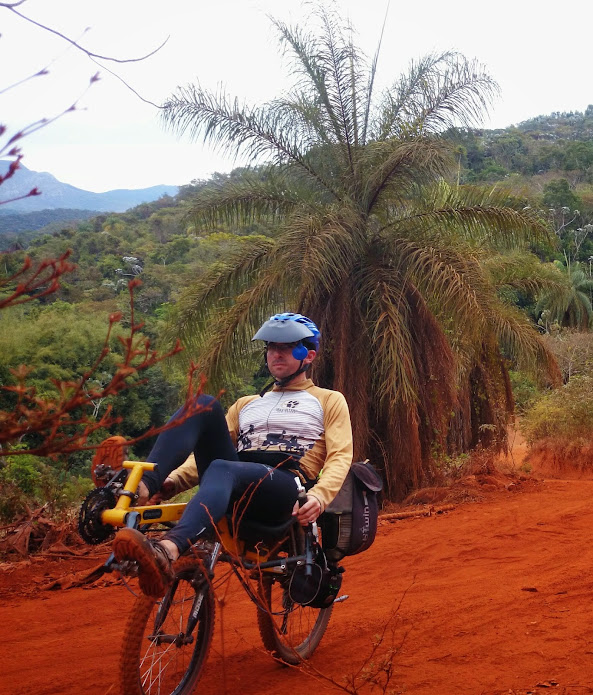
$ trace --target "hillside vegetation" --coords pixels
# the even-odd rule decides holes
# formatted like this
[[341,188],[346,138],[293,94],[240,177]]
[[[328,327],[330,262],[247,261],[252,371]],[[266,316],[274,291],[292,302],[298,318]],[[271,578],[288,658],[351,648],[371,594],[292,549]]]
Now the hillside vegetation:
[[[564,247],[579,243],[581,234],[576,231],[593,223],[593,105],[589,105],[584,112],[556,113],[546,116],[539,116],[514,126],[500,130],[469,130],[455,135],[459,165],[459,179],[461,183],[503,183],[517,193],[525,196],[526,202],[546,210],[556,229],[562,228]],[[590,230],[576,253],[577,260],[587,261],[593,252],[593,234]]]
[[41,235],[49,235],[63,230],[76,228],[78,223],[99,214],[98,210],[60,209],[44,209],[36,212],[24,213],[11,213],[0,208],[0,251],[13,250],[26,247],[35,238]]

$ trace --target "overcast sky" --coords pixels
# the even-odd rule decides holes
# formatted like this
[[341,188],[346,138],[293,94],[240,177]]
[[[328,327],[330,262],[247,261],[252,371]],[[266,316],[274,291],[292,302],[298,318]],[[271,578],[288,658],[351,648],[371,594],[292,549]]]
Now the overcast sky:
[[[234,164],[201,145],[178,139],[161,126],[157,109],[143,102],[113,76],[66,43],[0,8],[0,90],[48,66],[50,73],[0,94],[0,120],[13,132],[34,121],[60,113],[81,96],[78,109],[22,141],[25,165],[30,169],[49,172],[62,181],[90,191],[145,187],[158,184],[181,185],[218,171],[229,171]],[[308,12],[299,0],[106,0],[96,4],[72,0],[28,0],[18,8],[27,15],[75,39],[93,51],[118,58],[138,57],[149,52],[169,36],[167,44],[152,58],[133,64],[105,63],[145,98],[159,104],[180,85],[199,81],[205,87],[215,89],[221,83],[229,93],[256,104],[271,99],[287,88],[287,70],[279,55],[276,35],[266,15],[297,22]],[[389,84],[416,58],[429,52],[454,49],[483,63],[503,90],[484,127],[504,127],[552,111],[583,111],[593,100],[590,32],[593,4],[582,0],[566,0],[553,6],[532,0],[499,0],[490,4],[467,0],[408,2],[391,0],[379,66],[380,83]],[[358,44],[371,56],[377,44],[388,0],[337,0],[342,15],[350,18],[358,34]],[[85,92],[90,77],[99,70],[102,79]]]

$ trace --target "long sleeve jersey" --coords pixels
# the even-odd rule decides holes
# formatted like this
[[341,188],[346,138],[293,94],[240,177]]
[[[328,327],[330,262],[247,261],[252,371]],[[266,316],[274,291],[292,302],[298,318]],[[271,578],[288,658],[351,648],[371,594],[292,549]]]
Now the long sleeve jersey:
[[[308,479],[317,481],[308,493],[317,498],[323,511],[340,490],[352,462],[353,443],[349,412],[344,396],[339,392],[318,387],[309,379],[295,385],[274,388],[262,397],[255,395],[242,397],[229,408],[226,418],[231,437],[238,451],[243,453],[248,461],[248,451],[281,452],[298,460],[301,469]],[[176,490],[188,489],[199,481],[193,456],[171,474]]]

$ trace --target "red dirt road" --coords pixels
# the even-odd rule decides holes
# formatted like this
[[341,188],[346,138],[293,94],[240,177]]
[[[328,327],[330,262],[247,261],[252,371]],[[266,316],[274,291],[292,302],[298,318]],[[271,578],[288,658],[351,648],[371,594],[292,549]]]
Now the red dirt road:
[[[574,695],[593,693],[593,479],[523,481],[509,488],[484,485],[483,501],[461,504],[443,514],[382,523],[375,545],[364,555],[347,559],[343,590],[351,598],[336,606],[326,635],[311,662],[313,667],[338,680],[357,671],[369,656],[374,638],[392,615],[391,626],[383,646],[397,646],[389,692],[413,695],[478,695],[543,693],[550,692]],[[117,663],[123,623],[132,599],[121,585],[51,591],[38,590],[42,582],[97,564],[97,557],[74,562],[35,560],[30,564],[0,565],[0,624],[4,643],[0,655],[0,694],[5,695],[116,695]],[[336,687],[275,663],[262,650],[255,624],[255,609],[235,582],[230,585],[225,607],[218,611],[215,643],[197,693],[212,695],[242,694],[275,695],[311,690],[320,695],[341,692]],[[359,692],[371,693],[368,685]]]

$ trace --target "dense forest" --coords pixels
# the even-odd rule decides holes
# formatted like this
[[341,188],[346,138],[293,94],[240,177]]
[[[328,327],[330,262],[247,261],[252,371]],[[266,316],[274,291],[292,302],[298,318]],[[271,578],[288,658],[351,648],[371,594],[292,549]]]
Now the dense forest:
[[0,251],[11,249],[24,248],[36,237],[40,235],[39,229],[44,230],[40,233],[50,235],[54,232],[59,232],[66,228],[75,228],[78,222],[88,219],[97,215],[99,211],[94,211],[71,209],[51,209],[28,213],[11,213],[0,208]]
[[[0,384],[13,384],[12,369],[23,363],[32,367],[31,381],[41,396],[51,393],[53,380],[75,380],[93,363],[101,349],[109,314],[118,310],[129,316],[128,280],[138,277],[143,282],[135,294],[135,310],[144,323],[142,331],[163,351],[171,346],[171,318],[176,315],[178,300],[189,287],[231,257],[238,257],[256,241],[274,239],[274,226],[254,217],[249,224],[232,218],[207,225],[194,212],[194,201],[245,179],[266,179],[269,169],[239,169],[182,187],[178,195],[136,207],[122,214],[100,214],[80,222],[57,225],[55,221],[37,232],[21,229],[8,230],[9,215],[2,218],[4,232],[10,235],[10,249],[0,257],[5,278],[17,270],[27,254],[35,261],[57,257],[70,248],[77,269],[63,278],[59,290],[43,298],[0,312]],[[481,185],[522,201],[525,209],[532,208],[556,235],[556,247],[534,239],[531,249],[542,265],[555,264],[557,272],[566,275],[581,297],[581,307],[576,309],[562,304],[562,312],[546,294],[502,289],[507,301],[519,308],[545,333],[552,324],[587,327],[591,318],[591,269],[593,262],[593,105],[584,112],[560,113],[537,117],[504,130],[456,129],[444,134],[453,147],[458,167],[449,185],[468,189]],[[180,402],[187,362],[182,359],[149,369],[144,383],[113,398],[110,404],[124,421],[109,433],[137,436],[151,424],[162,424]],[[19,456],[0,471],[1,482],[19,487],[26,495],[38,490],[45,477],[38,463]],[[239,393],[255,392],[265,379],[263,368],[254,363],[225,385],[224,403],[228,403]],[[69,457],[61,471],[73,486],[76,476],[85,477],[90,454],[83,452]],[[107,379],[117,357],[116,347],[94,376],[95,380]],[[12,394],[0,391],[0,409],[10,410]],[[138,443],[130,456],[144,456],[151,441]],[[0,513],[8,517],[19,505],[13,500]],[[110,432],[100,431],[92,435],[97,442]],[[94,404],[98,414],[109,401]]]
[[593,106],[589,105],[585,112],[555,113],[548,116],[540,116],[503,130],[486,131],[474,130],[459,133],[457,138],[460,167],[460,181],[467,183],[503,183],[517,193],[525,196],[527,201],[546,210],[562,241],[563,249],[574,259],[586,262],[593,251],[593,235],[590,230],[584,231],[593,221]]

